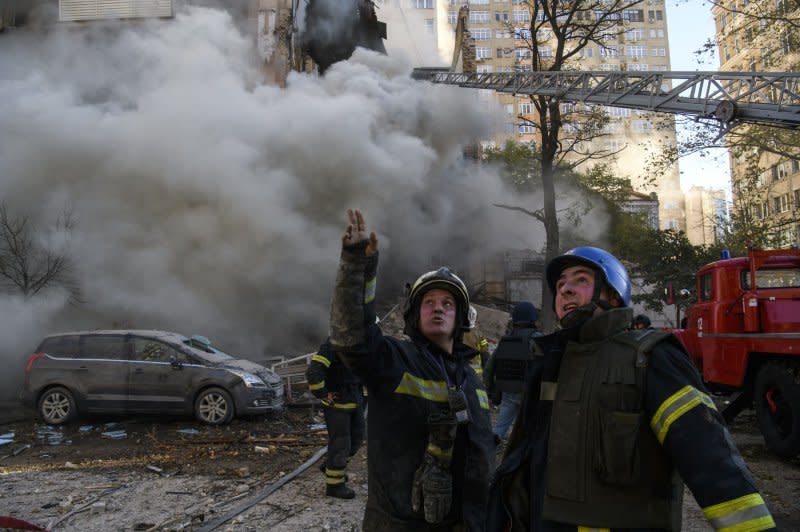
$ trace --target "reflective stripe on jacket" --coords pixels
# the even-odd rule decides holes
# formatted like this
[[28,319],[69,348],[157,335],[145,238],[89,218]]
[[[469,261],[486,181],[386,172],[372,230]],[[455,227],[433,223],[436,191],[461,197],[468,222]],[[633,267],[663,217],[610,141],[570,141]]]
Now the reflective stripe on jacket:
[[[774,522],[754,484],[721,416],[714,407],[697,371],[683,349],[670,339],[655,344],[649,356],[646,373],[645,418],[673,465],[716,530],[775,530]],[[550,430],[554,392],[558,385],[561,356],[570,341],[582,344],[601,343],[620,330],[620,325],[631,318],[618,313],[619,323],[612,323],[604,313],[590,319],[579,328],[560,332],[537,339],[542,356],[535,357],[529,373],[520,414],[509,441],[507,452],[493,479],[487,513],[487,532],[530,530],[553,531],[584,530],[590,527],[603,528],[602,523],[560,523],[544,520],[542,506],[546,475],[558,473],[547,470],[547,441]]]

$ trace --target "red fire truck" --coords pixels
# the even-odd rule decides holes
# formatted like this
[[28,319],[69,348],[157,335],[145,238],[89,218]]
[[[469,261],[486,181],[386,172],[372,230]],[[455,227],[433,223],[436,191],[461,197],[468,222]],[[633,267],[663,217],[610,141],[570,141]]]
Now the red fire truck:
[[754,405],[759,426],[768,447],[778,456],[790,458],[800,453],[800,249],[772,250],[750,250],[746,257],[731,258],[725,253],[722,259],[702,267],[697,273],[697,302],[687,310],[685,328],[675,330],[674,334],[683,342],[711,390],[734,392],[731,402],[721,411],[728,422],[744,409]]

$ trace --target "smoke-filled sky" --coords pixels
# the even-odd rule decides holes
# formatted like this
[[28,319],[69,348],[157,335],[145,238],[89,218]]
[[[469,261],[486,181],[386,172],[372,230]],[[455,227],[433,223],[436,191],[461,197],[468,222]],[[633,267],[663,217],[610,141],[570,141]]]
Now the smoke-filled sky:
[[[203,334],[239,355],[255,360],[313,349],[326,335],[329,301],[348,207],[360,207],[381,241],[380,297],[397,298],[404,284],[429,265],[430,255],[450,257],[458,264],[506,248],[542,248],[541,228],[528,217],[491,207],[492,202],[515,202],[490,167],[464,163],[462,146],[488,134],[494,119],[468,90],[418,83],[409,79],[410,66],[395,59],[359,49],[349,61],[335,65],[324,77],[293,73],[285,89],[260,84],[253,38],[239,33],[226,11],[196,6],[183,9],[171,20],[72,26],[48,25],[38,31],[18,30],[0,36],[0,198],[13,214],[30,216],[41,239],[67,246],[83,303],[69,306],[65,293],[53,289],[27,301],[16,295],[0,295],[0,352],[17,357],[26,355],[46,333],[79,328],[137,327]],[[66,209],[75,224],[68,236],[48,230]]]

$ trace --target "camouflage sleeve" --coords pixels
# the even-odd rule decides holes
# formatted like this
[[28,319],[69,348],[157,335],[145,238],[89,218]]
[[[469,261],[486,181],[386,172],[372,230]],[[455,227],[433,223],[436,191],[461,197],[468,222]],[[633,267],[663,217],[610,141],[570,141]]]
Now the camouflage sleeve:
[[378,258],[378,253],[368,257],[364,253],[368,243],[366,240],[358,244],[343,247],[331,304],[330,321],[330,343],[338,350],[347,350],[365,342],[369,325],[374,321],[374,304]]

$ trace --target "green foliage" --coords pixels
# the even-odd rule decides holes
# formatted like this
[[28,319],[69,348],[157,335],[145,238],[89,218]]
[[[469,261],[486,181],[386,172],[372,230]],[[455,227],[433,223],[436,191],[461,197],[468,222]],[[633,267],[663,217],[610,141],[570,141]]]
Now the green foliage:
[[517,192],[531,192],[540,188],[541,176],[540,154],[527,143],[520,143],[513,141],[508,141],[502,148],[489,148],[484,151],[484,160],[491,163],[496,163],[500,165],[502,179]]
[[[694,289],[696,272],[701,266],[714,259],[709,248],[692,245],[684,233],[672,230],[655,230],[650,228],[635,216],[626,216],[621,223],[619,232],[615,236],[613,252],[626,263],[633,278],[641,279],[646,286],[652,287],[652,292],[633,295],[633,301],[659,313],[664,309],[666,288],[671,285],[676,292],[685,288]],[[679,307],[684,308],[693,303],[691,299],[675,300]]]

